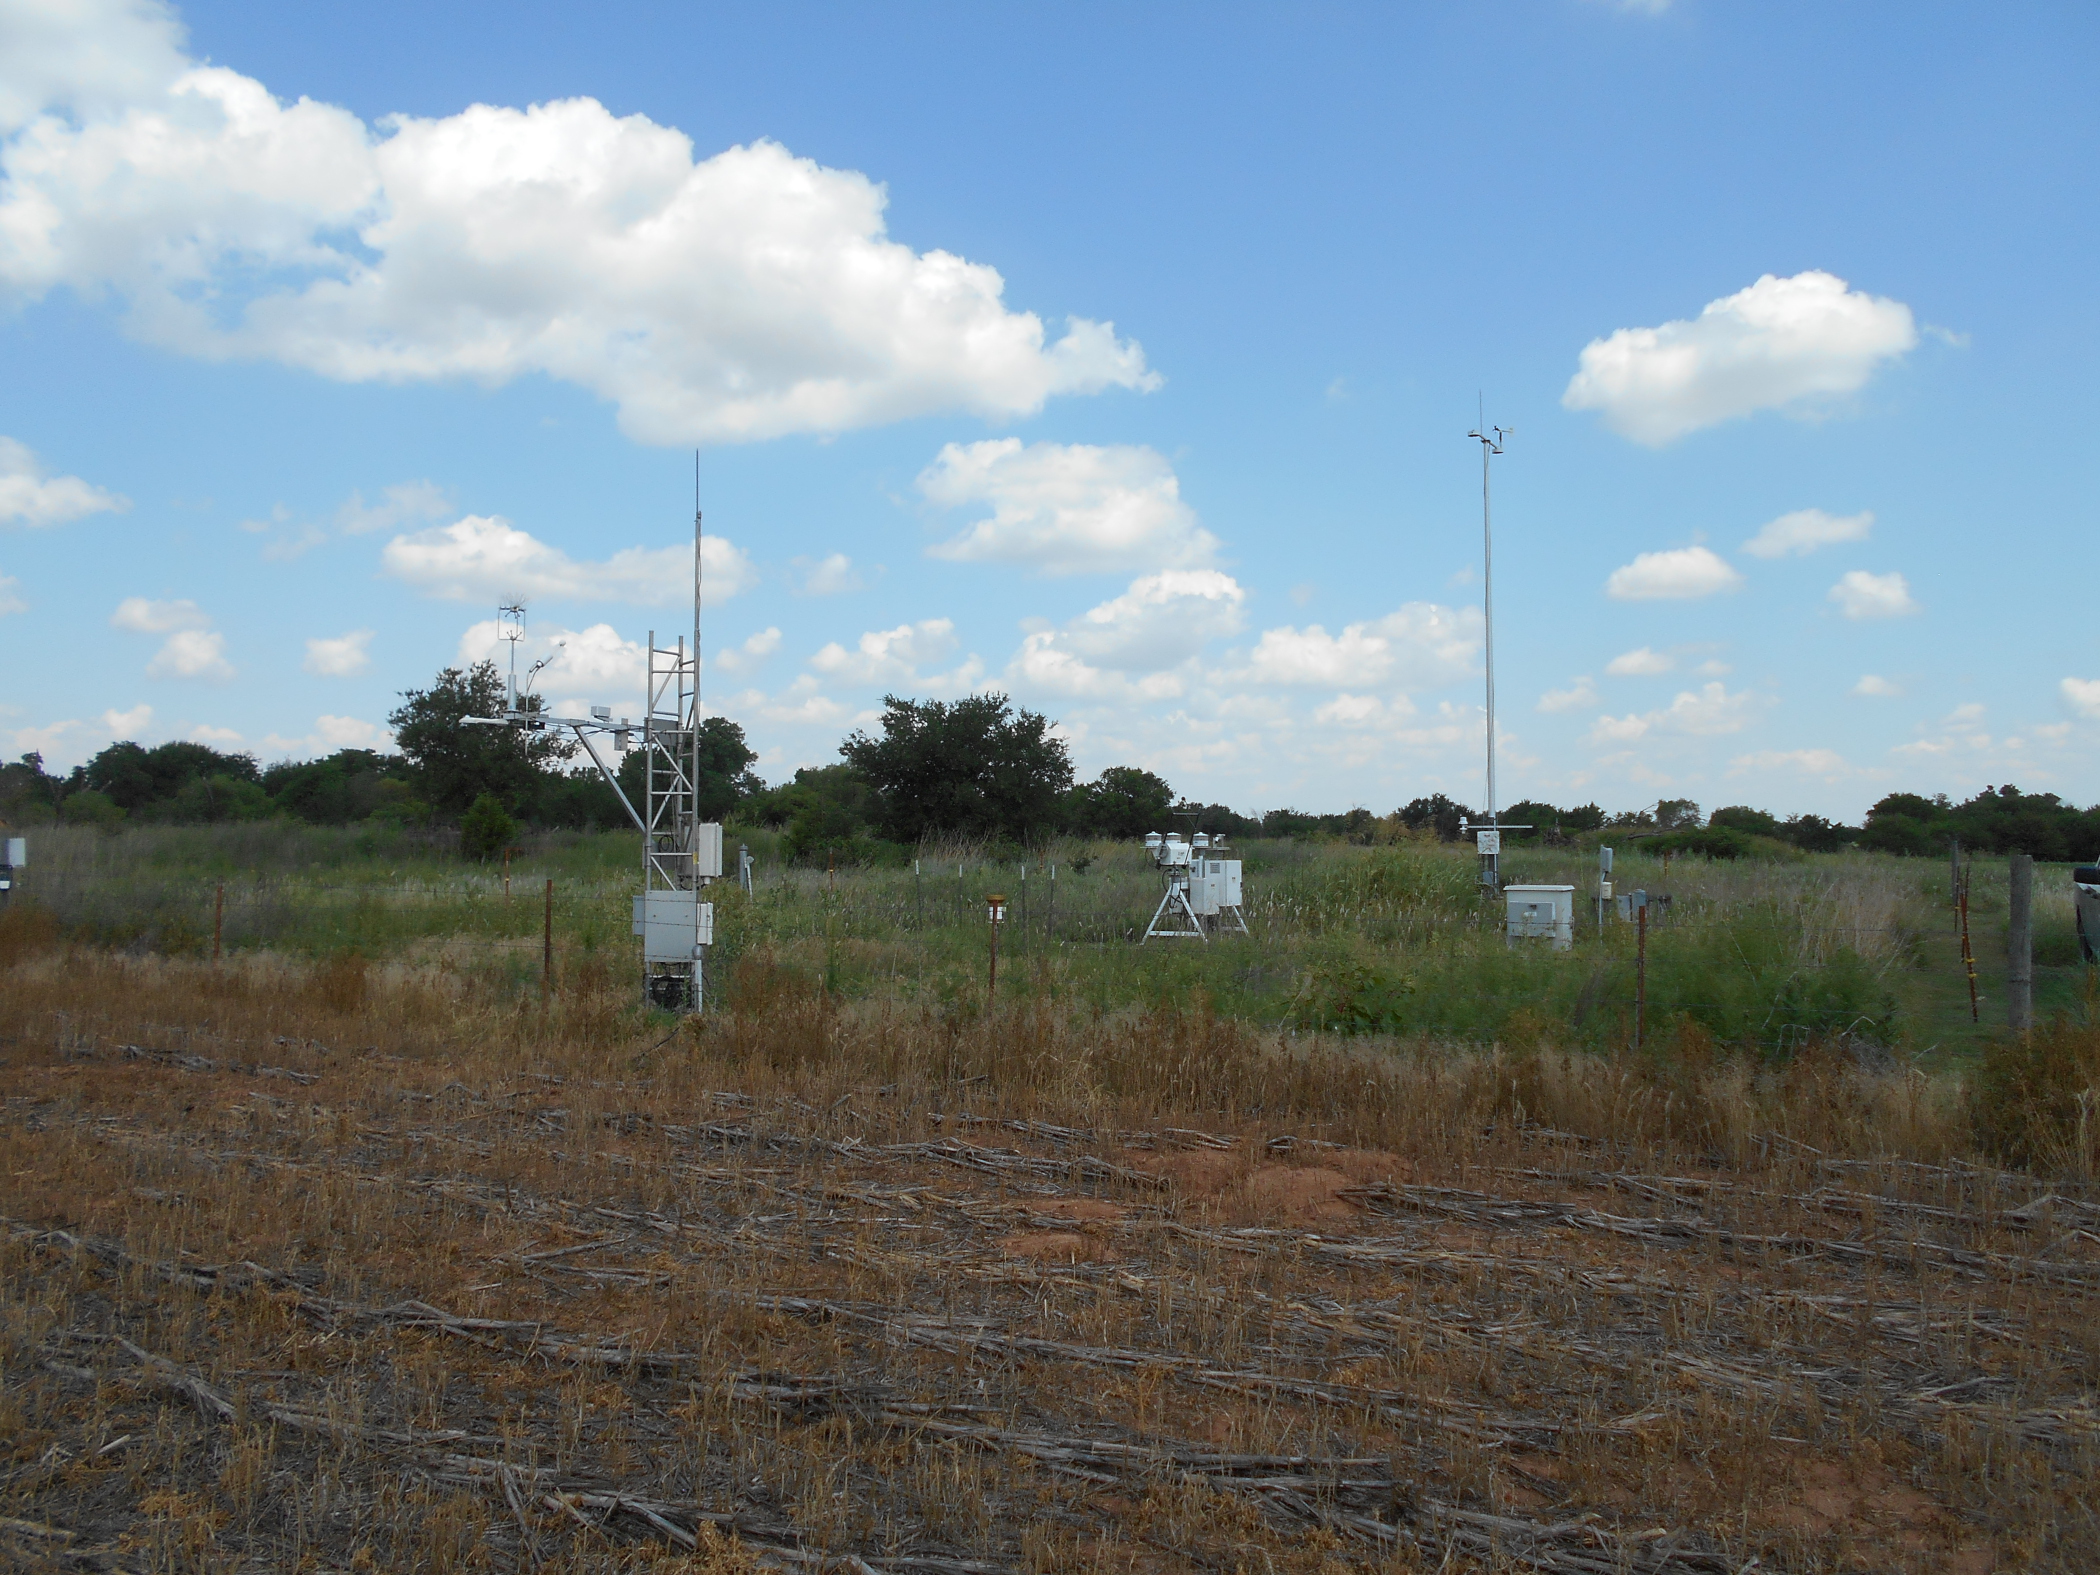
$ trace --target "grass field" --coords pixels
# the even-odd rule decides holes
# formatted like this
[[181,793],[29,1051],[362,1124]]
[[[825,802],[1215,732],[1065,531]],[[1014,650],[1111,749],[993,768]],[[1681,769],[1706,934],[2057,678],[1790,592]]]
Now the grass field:
[[[727,984],[741,958],[758,955],[845,998],[981,1005],[986,980],[985,892],[1010,896],[1002,987],[1013,1000],[1084,1001],[1101,1011],[1203,997],[1219,1012],[1262,1024],[1353,1028],[1395,1035],[1612,1047],[1631,1042],[1637,989],[1633,926],[1583,917],[1572,954],[1506,945],[1476,887],[1468,851],[1431,842],[1380,848],[1257,842],[1246,846],[1249,938],[1134,946],[1161,888],[1141,847],[1062,844],[1025,863],[994,860],[972,846],[930,852],[917,870],[789,868],[769,833],[743,833],[757,864],[752,897],[718,883],[716,975]],[[538,990],[546,882],[553,880],[556,970],[627,966],[637,850],[631,834],[553,834],[533,839],[508,866],[464,864],[418,834],[264,825],[40,833],[24,894],[83,938],[175,955],[209,954],[216,927],[225,950],[436,961]],[[1959,1065],[2004,1024],[2005,861],[1972,864],[1971,937],[1981,1003],[1974,1023],[1945,864],[1858,853],[1735,863],[1648,858],[1633,844],[1618,850],[1617,887],[1670,894],[1669,916],[1652,927],[1646,970],[1647,1024],[1652,1032],[1684,1014],[1722,1042],[1772,1055],[1838,1036],[1881,1047],[1930,1068]],[[2088,1011],[2089,972],[2078,960],[2066,866],[2037,868],[2036,998],[2039,1011]],[[1594,886],[1593,852],[1520,848],[1505,859],[1507,879]]]
[[[974,1575],[1098,1572],[2088,1570],[2100,1565],[2092,1483],[2100,1463],[2100,1133],[2089,1122],[2100,1049],[2067,968],[2049,984],[2071,1008],[2022,1061],[2001,1045],[1975,1075],[1963,980],[1945,966],[1944,868],[1853,858],[1672,871],[1649,982],[1683,992],[1635,1055],[1610,1017],[1625,937],[1584,935],[1570,957],[1508,950],[1476,921],[1466,862],[1434,850],[1252,849],[1252,941],[1139,953],[1112,927],[1142,922],[1151,875],[1116,850],[1064,850],[1055,931],[1044,895],[986,1004],[979,888],[1018,872],[848,877],[762,868],[754,900],[725,895],[715,1010],[682,1023],[636,1009],[619,839],[552,843],[513,865],[513,893],[411,844],[237,843],[158,832],[36,852],[39,901],[0,920],[0,1555],[25,1568],[184,1571],[796,1569]],[[1732,1049],[1692,1011],[1805,1015],[1818,997],[1759,992],[1833,970],[1896,1007],[1887,1041],[1852,1030]],[[1337,1035],[1289,1024],[1350,992],[1396,1031]],[[1977,1146],[1980,1114],[2042,1132],[2019,1171]],[[558,890],[556,975],[539,994],[540,892]],[[240,888],[217,963],[196,892]],[[1978,949],[1993,980],[1989,872],[1977,869]],[[1562,872],[1542,853],[1515,861],[1526,878]]]

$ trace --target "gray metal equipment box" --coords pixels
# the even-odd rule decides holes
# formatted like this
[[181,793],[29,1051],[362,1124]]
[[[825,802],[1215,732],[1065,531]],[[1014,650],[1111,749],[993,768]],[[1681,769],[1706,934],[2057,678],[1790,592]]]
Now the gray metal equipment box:
[[700,901],[696,891],[653,891],[634,897],[632,933],[644,939],[644,962],[691,962],[698,954],[698,947],[712,944],[712,904]]
[[719,878],[723,872],[723,841],[722,826],[718,823],[699,823],[696,828],[696,836],[693,873],[697,877],[706,879]]
[[1224,908],[1237,908],[1242,904],[1242,860],[1199,858],[1192,859],[1189,892],[1191,907],[1198,916],[1215,916]]
[[1550,939],[1557,950],[1572,948],[1575,887],[1569,885],[1511,884],[1503,888],[1506,905],[1507,935],[1509,939],[1536,938]]

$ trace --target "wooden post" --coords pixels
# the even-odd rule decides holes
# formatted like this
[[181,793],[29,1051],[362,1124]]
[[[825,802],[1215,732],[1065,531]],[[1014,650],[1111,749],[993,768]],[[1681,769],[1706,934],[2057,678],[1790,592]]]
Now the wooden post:
[[543,1007],[547,1004],[551,989],[551,978],[553,954],[552,939],[552,922],[554,899],[554,879],[548,878],[545,884],[543,923],[543,965],[541,995]]
[[2033,859],[2029,854],[2013,854],[2009,861],[2007,1005],[2008,1025],[2014,1032],[2027,1033],[2033,1027],[2033,917],[2032,913]]
[[1638,1051],[1643,1047],[1645,1016],[1645,961],[1648,909],[1645,900],[1637,911],[1636,1010],[1634,1037],[1634,1048]]
[[1968,882],[1965,872],[1958,874],[1957,901],[1962,960],[1965,966],[1971,1010],[1972,1023],[1980,1022],[1980,1008],[1974,956],[1971,944],[1969,924]]
[[215,965],[219,963],[221,959],[223,928],[224,882],[220,881],[216,885],[212,958]]
[[1950,900],[1958,903],[1962,895],[1962,878],[1961,849],[1958,836],[1949,836],[1950,859]]

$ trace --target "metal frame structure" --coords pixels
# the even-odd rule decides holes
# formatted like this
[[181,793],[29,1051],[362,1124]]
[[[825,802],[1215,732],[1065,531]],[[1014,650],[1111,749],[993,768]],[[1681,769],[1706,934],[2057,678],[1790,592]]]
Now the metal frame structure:
[[701,701],[701,622],[704,582],[703,541],[696,454],[694,527],[693,622],[690,645],[682,633],[668,646],[658,646],[656,630],[649,633],[644,712],[639,728],[645,759],[643,804],[638,809],[621,786],[616,764],[608,764],[597,743],[609,739],[618,757],[629,749],[637,726],[624,717],[614,720],[608,707],[592,706],[589,718],[561,718],[546,714],[529,695],[531,680],[551,657],[529,668],[522,692],[516,672],[516,651],[525,629],[525,607],[517,603],[501,609],[501,628],[512,649],[507,703],[501,718],[463,718],[467,724],[518,727],[531,732],[565,728],[594,764],[643,838],[642,892],[635,902],[635,933],[644,939],[641,984],[645,1002],[668,1010],[697,1013],[705,1009],[705,950],[712,942],[712,906],[700,895],[721,872],[721,827],[699,820]]

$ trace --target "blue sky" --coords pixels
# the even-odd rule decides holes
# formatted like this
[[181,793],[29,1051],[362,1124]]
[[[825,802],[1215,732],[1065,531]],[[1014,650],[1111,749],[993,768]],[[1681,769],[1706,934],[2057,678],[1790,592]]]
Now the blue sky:
[[708,703],[744,724],[771,779],[826,760],[883,696],[998,687],[1062,720],[1082,772],[1142,763],[1204,800],[1325,810],[1482,792],[1478,402],[1516,437],[1495,465],[1500,795],[1635,807],[1665,795],[1854,817],[1890,789],[1966,794],[1990,782],[2099,798],[2100,646],[2082,605],[2096,509],[2082,454],[2094,418],[2097,15],[2088,7],[1784,6],[1560,0],[1477,8],[985,7],[303,7],[0,0],[0,724],[0,747],[70,766],[114,738],[198,738],[272,758],[379,740],[398,691],[489,648],[495,603],[523,595],[558,706],[637,704],[639,641],[679,623],[696,445],[710,544]]

